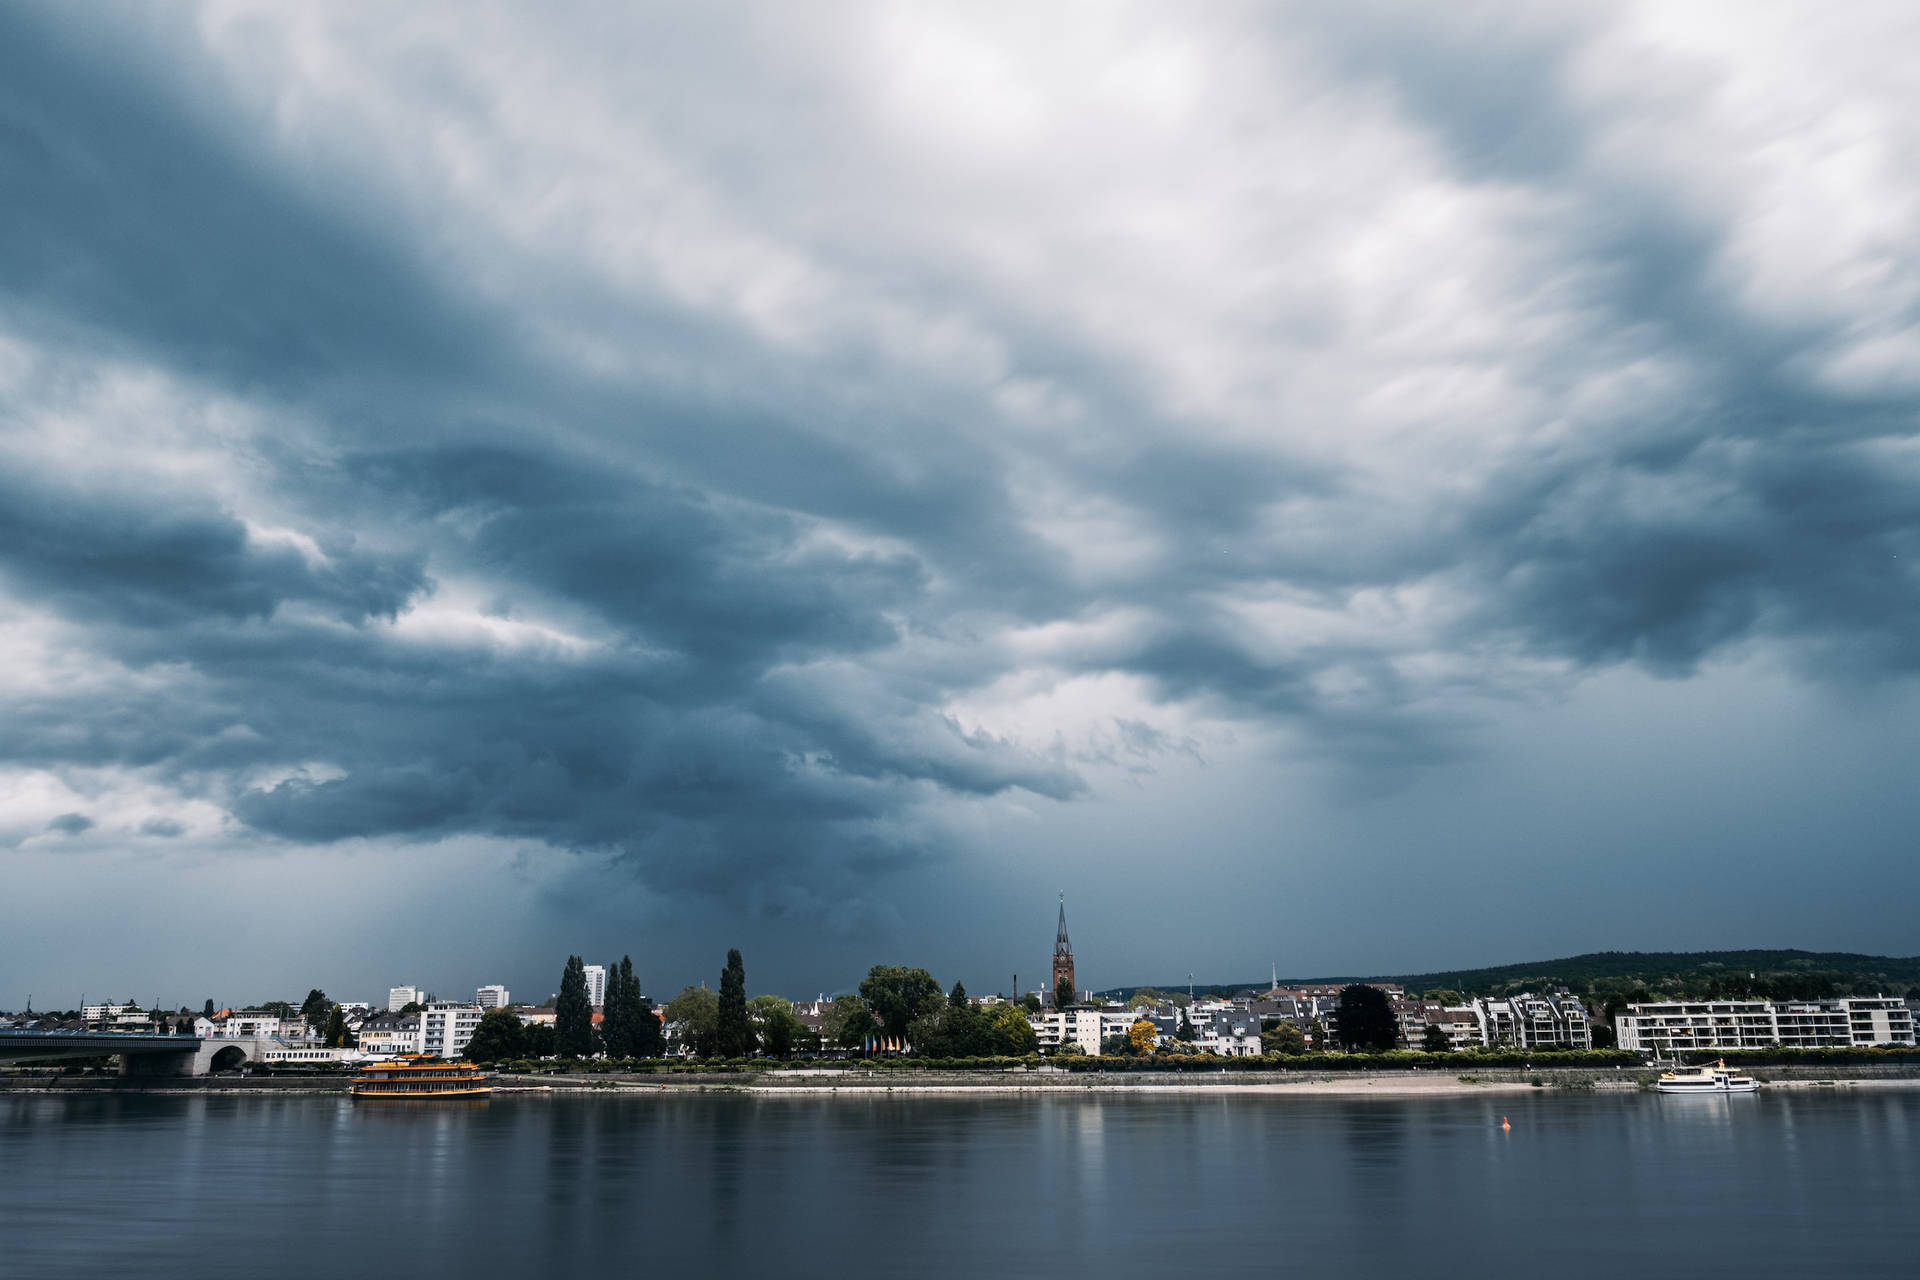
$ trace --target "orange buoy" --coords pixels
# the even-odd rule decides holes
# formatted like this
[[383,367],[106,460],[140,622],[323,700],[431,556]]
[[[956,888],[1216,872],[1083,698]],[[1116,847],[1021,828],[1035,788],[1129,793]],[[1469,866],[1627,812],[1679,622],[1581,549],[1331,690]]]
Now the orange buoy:
[[1507,1117],[1503,1116],[1501,1127],[1503,1131],[1510,1131],[1511,1127]]

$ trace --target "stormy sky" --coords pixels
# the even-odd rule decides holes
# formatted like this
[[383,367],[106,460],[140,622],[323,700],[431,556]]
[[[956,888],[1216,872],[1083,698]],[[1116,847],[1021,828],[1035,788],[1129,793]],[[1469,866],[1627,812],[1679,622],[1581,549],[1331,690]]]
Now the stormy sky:
[[1041,982],[1063,889],[1085,984],[1418,970],[1620,948],[1801,947],[1913,954],[1920,734],[1920,13],[1911,6],[1167,5],[288,5],[222,3],[0,9],[0,1003],[378,996],[395,983],[547,995],[568,952],[632,957],[651,992],[708,979],[737,944],[756,992],[844,989],[875,961],[918,963],[981,992]]

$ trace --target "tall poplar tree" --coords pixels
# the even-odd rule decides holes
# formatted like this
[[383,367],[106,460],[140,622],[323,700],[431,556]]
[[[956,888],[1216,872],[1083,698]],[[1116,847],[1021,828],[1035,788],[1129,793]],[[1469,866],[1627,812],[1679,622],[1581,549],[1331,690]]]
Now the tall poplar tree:
[[625,988],[621,979],[621,970],[619,964],[608,964],[607,969],[608,977],[603,1003],[603,1020],[600,1029],[603,1049],[609,1060],[631,1057],[631,1029]]
[[579,955],[568,957],[556,1003],[555,1024],[555,1051],[559,1056],[588,1057],[592,1049],[592,1013],[583,961]]
[[627,960],[623,959],[621,981],[627,985],[632,1022],[631,1038],[632,1056],[644,1058],[664,1057],[666,1048],[663,1028],[652,1003],[642,992],[641,987]]
[[718,1056],[726,1058],[745,1057],[751,1054],[755,1041],[746,1005],[743,959],[738,949],[730,949],[720,981],[718,997],[716,1046]]

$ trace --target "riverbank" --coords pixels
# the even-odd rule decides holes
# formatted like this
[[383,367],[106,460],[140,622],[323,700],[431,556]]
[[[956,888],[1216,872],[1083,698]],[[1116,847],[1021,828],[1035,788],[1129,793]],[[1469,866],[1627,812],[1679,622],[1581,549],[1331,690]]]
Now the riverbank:
[[[1410,1098],[1541,1091],[1628,1092],[1650,1089],[1657,1073],[1647,1071],[1589,1070],[1444,1072],[1438,1071],[1327,1072],[1117,1073],[1042,1071],[981,1072],[832,1070],[731,1073],[497,1075],[492,1078],[495,1095],[529,1097],[655,1096],[677,1093],[719,1093],[774,1096],[845,1095],[1083,1094],[1088,1093]],[[25,1073],[0,1077],[0,1093],[343,1095],[349,1079],[346,1075],[145,1078]],[[1760,1068],[1755,1073],[1769,1089],[1920,1089],[1920,1067]]]

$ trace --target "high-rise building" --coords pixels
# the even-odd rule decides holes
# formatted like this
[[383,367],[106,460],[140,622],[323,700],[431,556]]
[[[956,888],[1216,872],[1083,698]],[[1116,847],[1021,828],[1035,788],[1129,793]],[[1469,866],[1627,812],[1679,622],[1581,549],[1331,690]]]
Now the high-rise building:
[[497,1009],[507,1007],[510,1001],[509,990],[503,985],[493,984],[481,986],[477,990],[475,1003],[482,1009]]
[[1055,1007],[1065,1008],[1076,999],[1075,971],[1073,954],[1068,936],[1064,913],[1064,892],[1060,899],[1058,930],[1052,965]]
[[419,988],[412,986],[397,986],[390,989],[387,1007],[390,1012],[397,1012],[408,1004],[427,1004],[427,994]]
[[603,965],[585,965],[584,968],[590,1004],[595,1007],[603,1007],[607,980],[607,970]]
[[448,1002],[432,1004],[420,1013],[421,1052],[447,1058],[457,1057],[463,1052],[476,1030],[482,1015],[478,1007]]

